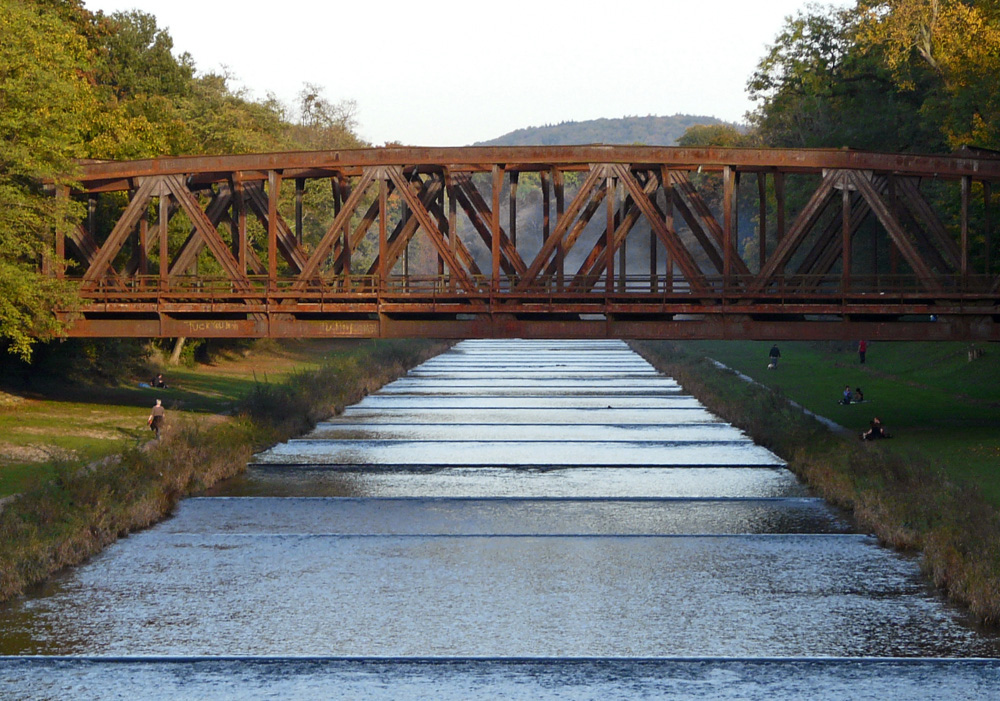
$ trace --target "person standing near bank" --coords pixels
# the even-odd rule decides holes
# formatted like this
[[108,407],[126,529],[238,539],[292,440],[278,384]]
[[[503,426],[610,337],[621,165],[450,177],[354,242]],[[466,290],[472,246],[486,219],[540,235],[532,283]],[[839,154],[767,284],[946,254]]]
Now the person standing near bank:
[[865,340],[861,340],[858,345],[858,351],[860,364],[865,364],[866,357],[867,343]]
[[157,399],[155,405],[151,410],[151,414],[148,418],[147,422],[151,430],[155,433],[157,440],[159,440],[161,430],[165,420],[165,410],[160,399]]
[[769,352],[769,360],[768,369],[776,369],[779,360],[781,356],[781,354],[777,344],[774,344]]

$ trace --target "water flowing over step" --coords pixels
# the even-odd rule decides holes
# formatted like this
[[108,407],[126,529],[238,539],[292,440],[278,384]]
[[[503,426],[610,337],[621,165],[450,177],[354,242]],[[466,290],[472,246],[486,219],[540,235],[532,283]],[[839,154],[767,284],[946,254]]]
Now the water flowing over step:
[[312,698],[627,698],[680,695],[720,698],[988,698],[1000,682],[998,637],[972,627],[922,579],[916,558],[886,550],[802,486],[778,458],[717,417],[618,341],[465,341],[315,428],[312,433],[256,455],[246,475],[210,495],[185,501],[172,519],[122,542],[46,587],[43,593],[0,611],[6,657],[0,660],[0,692],[71,688],[86,698],[140,693],[147,699],[187,696],[223,698],[237,686],[248,695]]

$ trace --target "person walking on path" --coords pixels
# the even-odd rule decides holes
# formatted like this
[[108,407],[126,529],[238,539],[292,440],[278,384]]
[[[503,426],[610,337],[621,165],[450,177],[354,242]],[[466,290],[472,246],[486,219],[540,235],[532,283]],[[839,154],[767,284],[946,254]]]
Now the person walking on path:
[[865,364],[866,357],[867,343],[865,340],[860,340],[858,347],[858,352],[859,356],[860,364]]
[[155,405],[151,410],[151,414],[148,418],[147,422],[151,430],[155,433],[157,440],[159,440],[161,431],[165,420],[165,410],[160,399],[157,399]]
[[768,369],[776,369],[779,360],[781,356],[781,354],[777,344],[774,344],[769,352],[769,360]]

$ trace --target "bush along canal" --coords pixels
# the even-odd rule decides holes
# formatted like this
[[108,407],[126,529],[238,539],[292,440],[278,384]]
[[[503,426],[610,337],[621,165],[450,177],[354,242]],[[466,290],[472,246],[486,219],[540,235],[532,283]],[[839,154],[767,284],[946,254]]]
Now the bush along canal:
[[173,518],[125,540],[0,612],[5,658],[0,659],[0,691],[25,699],[70,689],[78,699],[142,693],[148,699],[188,697],[624,699],[677,694],[719,698],[986,698],[1000,682],[1000,641],[926,583],[916,558],[882,546],[809,491],[773,451],[724,421],[620,341],[464,341],[298,437],[258,453],[245,473],[179,505]]

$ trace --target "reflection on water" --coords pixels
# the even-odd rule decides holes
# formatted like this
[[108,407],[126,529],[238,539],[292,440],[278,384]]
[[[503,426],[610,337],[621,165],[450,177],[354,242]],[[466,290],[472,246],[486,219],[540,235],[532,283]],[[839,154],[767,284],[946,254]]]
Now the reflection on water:
[[229,701],[237,698],[318,700],[339,699],[462,701],[474,698],[525,701],[572,698],[587,701],[631,701],[638,698],[685,698],[727,701],[769,701],[778,698],[836,701],[882,701],[899,698],[909,701],[980,700],[993,698],[1000,678],[1000,663],[994,661],[886,660],[362,660],[356,659],[253,659],[119,661],[95,660],[0,660],[0,689],[16,689],[22,701],[60,698],[68,685],[77,701],[114,698],[140,698],[149,701],[195,698],[205,701]]
[[995,644],[963,627],[923,582],[913,561],[876,547],[869,537],[849,535],[686,536],[472,536],[167,533],[155,530],[134,537],[129,547],[113,549],[61,581],[49,596],[26,603],[29,618],[4,616],[3,629],[31,640],[26,653],[112,655],[270,655],[639,657],[673,656],[749,657],[828,656],[890,656],[975,657],[996,655]]
[[571,534],[575,535],[798,534],[850,533],[848,523],[823,501],[814,498],[750,499],[673,499],[651,498],[626,499],[492,498],[270,498],[198,498],[185,501],[174,516],[159,527],[160,533],[269,535],[286,534],[345,535],[502,535]]
[[563,468],[547,469],[477,468],[467,467],[412,469],[335,469],[315,467],[293,468],[275,465],[253,467],[242,477],[232,480],[211,493],[221,496],[268,496],[385,497],[584,497],[588,498],[657,497],[799,497],[807,495],[807,491],[788,470],[775,468]]
[[454,441],[360,440],[313,441],[287,442],[255,457],[255,464],[376,466],[383,465],[447,466],[466,465],[501,467],[510,465],[579,467],[601,465],[626,467],[669,466],[773,466],[783,464],[773,453],[748,441],[658,442],[654,441],[582,442],[553,441],[485,440],[466,442],[465,446]]
[[194,697],[211,699],[239,696],[314,698],[627,698],[680,695],[714,698],[986,698],[1000,678],[1000,652],[997,636],[973,629],[923,581],[915,559],[884,549],[806,491],[778,458],[714,416],[619,342],[467,341],[316,429],[313,434],[263,452],[245,475],[187,503],[163,525],[130,537],[47,585],[40,594],[0,609],[0,645],[6,654],[85,655],[100,659],[0,659],[0,694],[19,698]]

